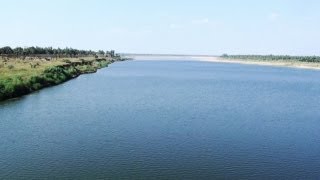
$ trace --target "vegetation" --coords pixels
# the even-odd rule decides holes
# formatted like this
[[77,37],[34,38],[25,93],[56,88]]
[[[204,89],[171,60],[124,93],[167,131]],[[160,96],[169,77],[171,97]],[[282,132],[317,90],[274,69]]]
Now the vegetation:
[[24,59],[28,56],[29,57],[42,57],[51,58],[72,57],[80,57],[93,56],[100,55],[113,58],[116,57],[120,57],[117,53],[116,55],[114,50],[104,52],[104,51],[100,50],[96,52],[91,50],[80,50],[71,48],[67,48],[61,49],[59,48],[55,49],[51,47],[44,47],[46,48],[38,47],[27,47],[23,48],[21,47],[17,47],[13,49],[11,47],[8,46],[0,48],[0,55],[1,57],[12,58],[17,58]]
[[[0,101],[3,100],[21,96],[43,88],[59,84],[85,73],[91,73],[95,72],[100,68],[107,67],[111,62],[122,60],[120,56],[115,54],[114,51],[109,51],[105,52],[101,51],[96,52],[92,51],[77,50],[70,48],[63,49],[41,48],[38,47],[34,48],[18,48],[12,49],[9,47],[0,48]],[[51,55],[56,55],[53,59]]]
[[220,57],[227,59],[235,59],[252,60],[271,61],[294,61],[305,62],[316,63],[320,63],[320,57],[318,56],[297,56],[279,55],[230,55],[224,54]]

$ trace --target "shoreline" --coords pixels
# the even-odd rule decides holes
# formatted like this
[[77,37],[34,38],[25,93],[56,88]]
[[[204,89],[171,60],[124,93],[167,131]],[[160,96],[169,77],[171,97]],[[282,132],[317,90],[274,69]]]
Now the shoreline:
[[253,65],[266,66],[283,67],[294,68],[298,69],[315,70],[320,70],[320,63],[310,63],[295,61],[266,61],[256,60],[252,60],[244,59],[246,60],[240,59],[230,59],[219,57],[207,57],[195,56],[190,58],[197,61],[207,62],[220,63],[227,63],[240,64]]
[[128,57],[135,60],[152,61],[174,60],[181,61],[200,61],[204,62],[223,63],[231,63],[236,64],[255,65],[264,66],[283,67],[310,70],[320,70],[320,63],[316,62],[303,62],[295,60],[266,60],[244,59],[237,59],[225,58],[217,56],[194,56],[190,55],[180,56],[164,55],[158,56],[160,55],[130,55],[126,57]]
[[122,61],[122,59],[120,60],[113,58],[109,59],[103,58],[101,59],[97,59],[82,61],[74,61],[66,62],[59,64],[48,66],[43,72],[39,73],[27,78],[23,79],[23,77],[14,75],[8,77],[0,82],[0,102],[3,102],[9,100],[18,98],[27,95],[45,88],[55,86],[76,78],[81,75],[86,74],[95,73],[99,69],[106,68],[110,64],[118,61]]

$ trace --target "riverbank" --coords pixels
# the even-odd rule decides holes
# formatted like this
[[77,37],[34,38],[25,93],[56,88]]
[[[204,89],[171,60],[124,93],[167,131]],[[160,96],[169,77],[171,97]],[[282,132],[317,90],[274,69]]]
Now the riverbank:
[[245,59],[233,59],[221,57],[207,56],[195,56],[191,59],[208,62],[225,63],[231,63],[244,64],[255,65],[270,66],[287,67],[303,69],[320,70],[320,63],[316,62],[303,62],[292,60],[265,60]]
[[111,63],[112,63],[120,59],[112,58],[98,58],[88,57],[86,58],[72,58],[58,59],[49,61],[45,60],[32,60],[32,61],[16,59],[4,60],[6,59],[0,59],[0,101],[18,97],[25,95],[43,88],[52,86],[60,84],[69,80],[77,77],[82,74],[93,73],[97,71],[98,69],[106,67]]

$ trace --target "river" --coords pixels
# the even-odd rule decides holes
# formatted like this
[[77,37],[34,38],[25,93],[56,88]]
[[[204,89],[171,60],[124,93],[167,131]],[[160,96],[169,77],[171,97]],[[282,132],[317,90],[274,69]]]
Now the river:
[[94,74],[84,75],[60,85],[48,88],[21,98],[0,103],[0,179],[214,179],[320,179],[320,71],[248,65],[187,61],[148,61],[138,60],[114,63]]

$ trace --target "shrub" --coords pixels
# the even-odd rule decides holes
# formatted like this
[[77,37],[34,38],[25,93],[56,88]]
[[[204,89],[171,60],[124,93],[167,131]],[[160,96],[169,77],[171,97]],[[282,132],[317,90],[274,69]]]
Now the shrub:
[[13,69],[15,67],[13,65],[9,65],[8,68],[9,69]]
[[72,62],[68,59],[63,59],[62,61],[69,64]]
[[1,81],[0,84],[0,100],[3,100],[5,97],[5,87],[3,83]]

